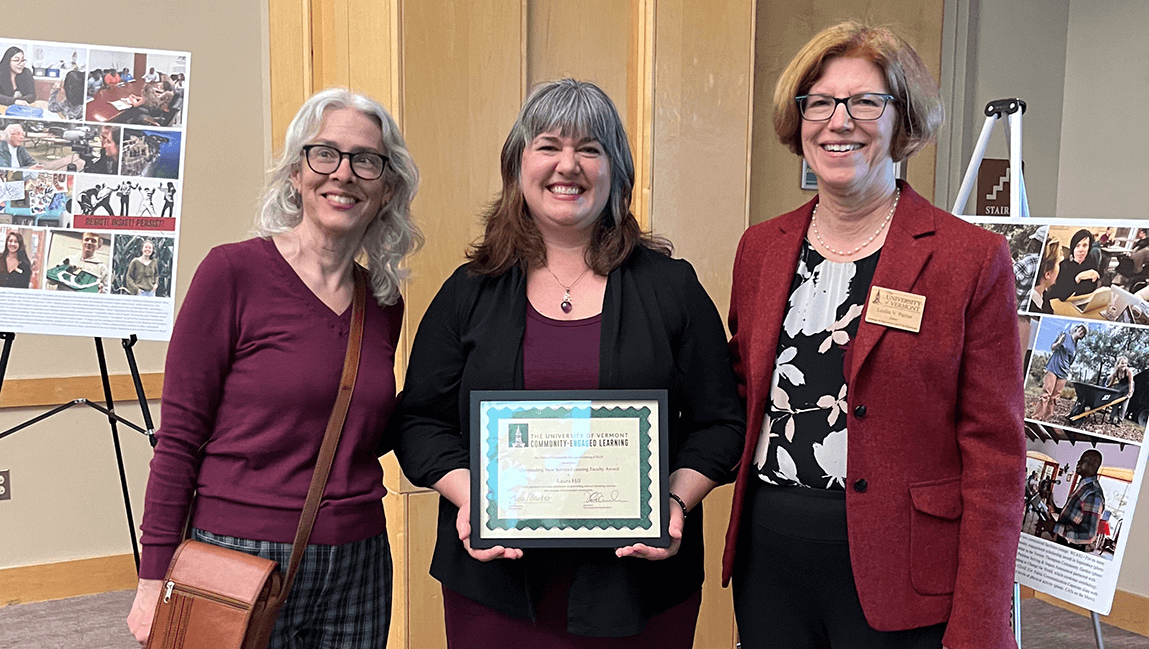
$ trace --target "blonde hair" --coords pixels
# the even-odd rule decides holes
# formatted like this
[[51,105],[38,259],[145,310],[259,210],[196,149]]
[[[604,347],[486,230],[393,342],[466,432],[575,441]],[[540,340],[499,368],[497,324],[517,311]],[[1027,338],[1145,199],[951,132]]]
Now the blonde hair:
[[803,156],[801,138],[801,115],[795,97],[806,94],[822,75],[827,61],[836,57],[859,58],[877,65],[882,71],[898,117],[891,144],[891,158],[897,162],[909,157],[933,141],[944,119],[944,112],[936,81],[911,45],[888,28],[868,25],[854,21],[847,21],[822,30],[799,51],[787,66],[776,84],[774,96],[774,126],[778,139],[796,155]]

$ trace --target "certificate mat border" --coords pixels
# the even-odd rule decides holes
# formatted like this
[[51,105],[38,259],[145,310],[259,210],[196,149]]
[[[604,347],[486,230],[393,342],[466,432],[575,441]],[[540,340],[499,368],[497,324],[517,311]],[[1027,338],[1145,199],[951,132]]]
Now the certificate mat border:
[[[666,390],[549,390],[545,391],[523,390],[471,391],[470,459],[471,463],[471,546],[480,550],[500,545],[519,548],[590,547],[615,548],[640,543],[653,547],[670,547],[668,527],[669,502],[668,489],[669,456],[668,443],[668,394]],[[602,537],[594,534],[594,528],[580,525],[586,533],[557,538],[509,536],[498,535],[498,530],[485,529],[480,523],[483,505],[487,502],[481,471],[484,460],[481,456],[482,436],[486,434],[481,425],[482,403],[492,401],[505,402],[523,402],[526,407],[554,407],[543,402],[595,401],[599,407],[609,407],[609,402],[657,401],[658,405],[657,429],[654,433],[658,457],[657,483],[653,485],[659,510],[659,526],[658,535]],[[588,519],[591,523],[606,519]]]

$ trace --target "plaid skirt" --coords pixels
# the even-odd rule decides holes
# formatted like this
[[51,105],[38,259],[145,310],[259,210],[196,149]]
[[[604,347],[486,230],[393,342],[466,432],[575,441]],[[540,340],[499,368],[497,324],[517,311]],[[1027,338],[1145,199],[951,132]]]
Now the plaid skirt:
[[[392,565],[388,540],[385,532],[374,537],[344,545],[309,545],[305,550],[290,594],[277,620],[268,649],[300,649],[323,648],[360,649],[386,649],[391,609]],[[214,534],[195,527],[192,539],[277,561],[282,572],[286,572],[292,544],[244,539]]]

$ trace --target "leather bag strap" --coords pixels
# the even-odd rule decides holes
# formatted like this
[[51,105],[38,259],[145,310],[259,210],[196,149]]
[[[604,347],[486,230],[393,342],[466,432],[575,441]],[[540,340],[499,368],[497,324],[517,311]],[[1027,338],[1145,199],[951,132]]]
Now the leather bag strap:
[[286,601],[314,525],[323,492],[325,488],[353,392],[358,370],[362,343],[367,284],[361,271],[355,266],[353,274],[355,283],[351,319],[351,327],[338,394],[318,456],[313,476],[292,547],[292,551],[279,600],[281,603]]

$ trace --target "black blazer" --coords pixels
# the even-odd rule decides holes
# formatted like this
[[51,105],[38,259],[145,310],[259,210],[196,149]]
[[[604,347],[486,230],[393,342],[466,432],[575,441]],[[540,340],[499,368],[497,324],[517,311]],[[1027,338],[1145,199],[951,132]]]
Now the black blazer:
[[[24,69],[16,78],[16,85],[12,88],[10,70],[0,71],[0,105],[12,105],[18,98],[30,104],[36,101],[35,83],[31,69]],[[21,93],[19,97],[15,96],[17,92]]]
[[[668,389],[670,471],[687,466],[718,482],[728,482],[740,455],[745,425],[720,316],[689,263],[639,247],[608,279],[601,318],[599,388],[604,389]],[[405,473],[415,485],[430,486],[454,469],[469,467],[469,393],[475,389],[523,389],[523,339],[527,306],[525,274],[517,267],[499,276],[472,276],[464,264],[445,282],[422,319],[411,353],[404,393],[391,424],[398,433],[396,454]],[[686,521],[680,552],[666,561],[616,558],[610,548],[561,552],[577,566],[570,594],[568,630],[579,635],[620,637],[640,633],[650,617],[686,600],[701,587],[703,577],[702,506],[697,507]],[[527,550],[522,560],[481,563],[470,558],[456,534],[457,507],[440,497],[438,536],[430,573],[450,589],[510,616],[533,618],[538,593],[532,598],[531,580],[544,568],[547,551]]]

